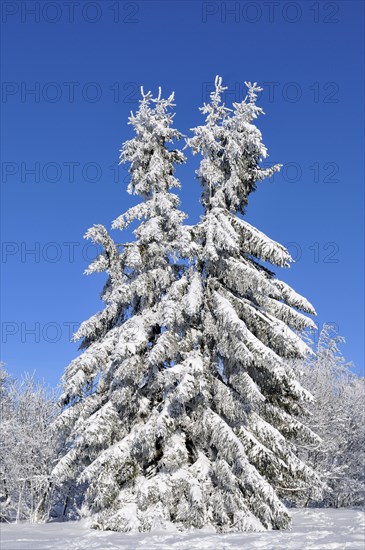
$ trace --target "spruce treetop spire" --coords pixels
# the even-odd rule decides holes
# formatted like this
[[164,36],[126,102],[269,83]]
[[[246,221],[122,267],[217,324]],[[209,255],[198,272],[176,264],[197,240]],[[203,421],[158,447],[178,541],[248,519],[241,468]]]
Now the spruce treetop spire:
[[261,131],[251,122],[264,112],[256,103],[258,94],[262,89],[255,83],[245,82],[248,89],[246,97],[240,102],[233,103],[234,110],[228,109],[222,102],[221,95],[227,88],[222,85],[222,78],[217,76],[215,80],[215,90],[210,94],[211,102],[200,108],[203,114],[207,114],[205,125],[193,129],[195,136],[187,141],[195,155],[198,151],[204,156],[197,174],[203,186],[202,201],[203,205],[209,209],[217,207],[231,211],[244,213],[248,200],[248,195],[256,189],[256,183],[270,176],[279,170],[282,165],[278,164],[264,170],[259,163],[267,156],[267,150],[262,141]]
[[135,131],[135,137],[125,142],[120,152],[120,163],[130,162],[131,180],[127,191],[132,194],[138,194],[146,200],[150,199],[155,192],[165,192],[174,187],[181,187],[178,181],[174,176],[174,165],[184,163],[186,159],[183,153],[175,149],[169,149],[165,146],[181,139],[182,135],[178,130],[172,127],[173,117],[171,110],[174,106],[174,92],[166,99],[161,98],[162,91],[160,87],[158,95],[155,99],[150,91],[146,93],[141,86],[142,98],[139,103],[139,107],[136,114],[131,113],[129,120]]

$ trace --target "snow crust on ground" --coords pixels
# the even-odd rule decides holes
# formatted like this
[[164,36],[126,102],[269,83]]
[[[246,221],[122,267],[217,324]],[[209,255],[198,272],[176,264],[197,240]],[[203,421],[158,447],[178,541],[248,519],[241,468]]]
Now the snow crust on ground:
[[39,524],[0,524],[0,550],[133,550],[137,549],[152,550],[208,550],[227,550],[234,549],[247,550],[252,549],[269,550],[330,550],[335,549],[348,550],[365,549],[365,512],[359,509],[292,509],[293,524],[291,531],[272,531],[256,533],[242,533],[220,534],[213,533],[209,528],[182,533],[177,532],[157,531],[146,533],[118,533],[107,531],[97,531],[89,529],[84,521],[74,522]]

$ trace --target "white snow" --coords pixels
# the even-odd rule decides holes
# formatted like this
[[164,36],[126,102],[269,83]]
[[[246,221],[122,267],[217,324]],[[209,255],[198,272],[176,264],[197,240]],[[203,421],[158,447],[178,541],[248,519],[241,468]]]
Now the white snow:
[[0,524],[0,550],[87,550],[91,549],[104,550],[133,550],[137,549],[152,550],[209,550],[251,549],[270,550],[331,550],[335,549],[348,550],[365,550],[364,509],[292,509],[293,525],[291,530],[244,533],[216,534],[208,528],[201,530],[192,530],[186,533],[163,531],[157,531],[142,533],[118,533],[107,531],[97,531],[89,529],[84,521],[74,522],[39,524]]

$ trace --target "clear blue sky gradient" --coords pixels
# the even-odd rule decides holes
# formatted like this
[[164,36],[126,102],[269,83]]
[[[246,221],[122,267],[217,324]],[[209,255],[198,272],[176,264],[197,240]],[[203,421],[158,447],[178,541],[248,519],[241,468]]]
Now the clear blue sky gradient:
[[[81,322],[103,307],[99,297],[104,275],[83,276],[83,271],[96,251],[85,246],[82,236],[92,224],[101,223],[110,229],[111,221],[139,199],[126,194],[126,169],[116,169],[121,143],[132,136],[127,121],[130,109],[136,110],[140,84],[155,92],[160,84],[165,95],[175,89],[177,109],[175,124],[184,134],[204,120],[198,109],[207,97],[216,74],[220,74],[229,88],[227,103],[242,98],[244,80],[256,81],[265,87],[260,102],[266,113],[258,122],[270,155],[268,161],[286,165],[282,174],[260,184],[258,191],[252,195],[247,214],[248,221],[289,248],[298,261],[288,270],[277,270],[278,276],[308,298],[318,310],[317,323],[332,322],[348,343],[342,348],[347,359],[354,362],[358,372],[363,372],[363,194],[363,43],[364,5],[362,1],[321,2],[205,2],[194,1],[80,2],[73,11],[62,2],[2,2],[2,93],[3,132],[2,153],[2,358],[13,375],[34,370],[51,385],[57,384],[66,365],[78,354],[77,344],[70,343],[70,324]],[[194,174],[199,159],[189,157],[189,163],[177,171],[182,183],[182,208],[189,214],[189,223],[197,221],[201,213],[200,189]],[[112,232],[119,243],[131,237]],[[29,13],[36,3],[40,6],[38,14]]]

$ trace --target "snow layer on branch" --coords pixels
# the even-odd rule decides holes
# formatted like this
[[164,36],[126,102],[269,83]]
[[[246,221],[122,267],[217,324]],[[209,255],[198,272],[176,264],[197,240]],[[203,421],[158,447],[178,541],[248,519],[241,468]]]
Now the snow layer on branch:
[[221,286],[220,289],[220,294],[226,298],[241,318],[244,319],[249,329],[259,335],[259,338],[263,344],[272,349],[281,357],[305,357],[313,353],[310,347],[284,323],[251,301],[245,298],[239,298]]
[[315,330],[318,328],[312,319],[293,309],[290,306],[270,297],[257,296],[258,302],[274,316],[282,321],[289,326],[296,330],[301,331],[307,328]]
[[269,238],[263,233],[255,228],[247,222],[237,217],[231,219],[232,224],[237,228],[241,235],[243,240],[243,250],[247,253],[278,266],[283,267],[289,267],[291,262],[293,261],[289,253],[285,247]]
[[272,295],[279,298],[280,296],[279,292],[267,277],[261,272],[250,262],[243,258],[240,259],[231,257],[223,260],[217,267],[219,277],[223,279],[227,287],[237,292],[241,295],[245,295],[248,292],[252,293],[258,300],[262,296]]
[[307,299],[297,293],[287,284],[277,279],[273,279],[272,282],[279,290],[281,292],[283,299],[288,305],[296,308],[313,315],[316,315],[316,312],[313,306],[309,303]]

